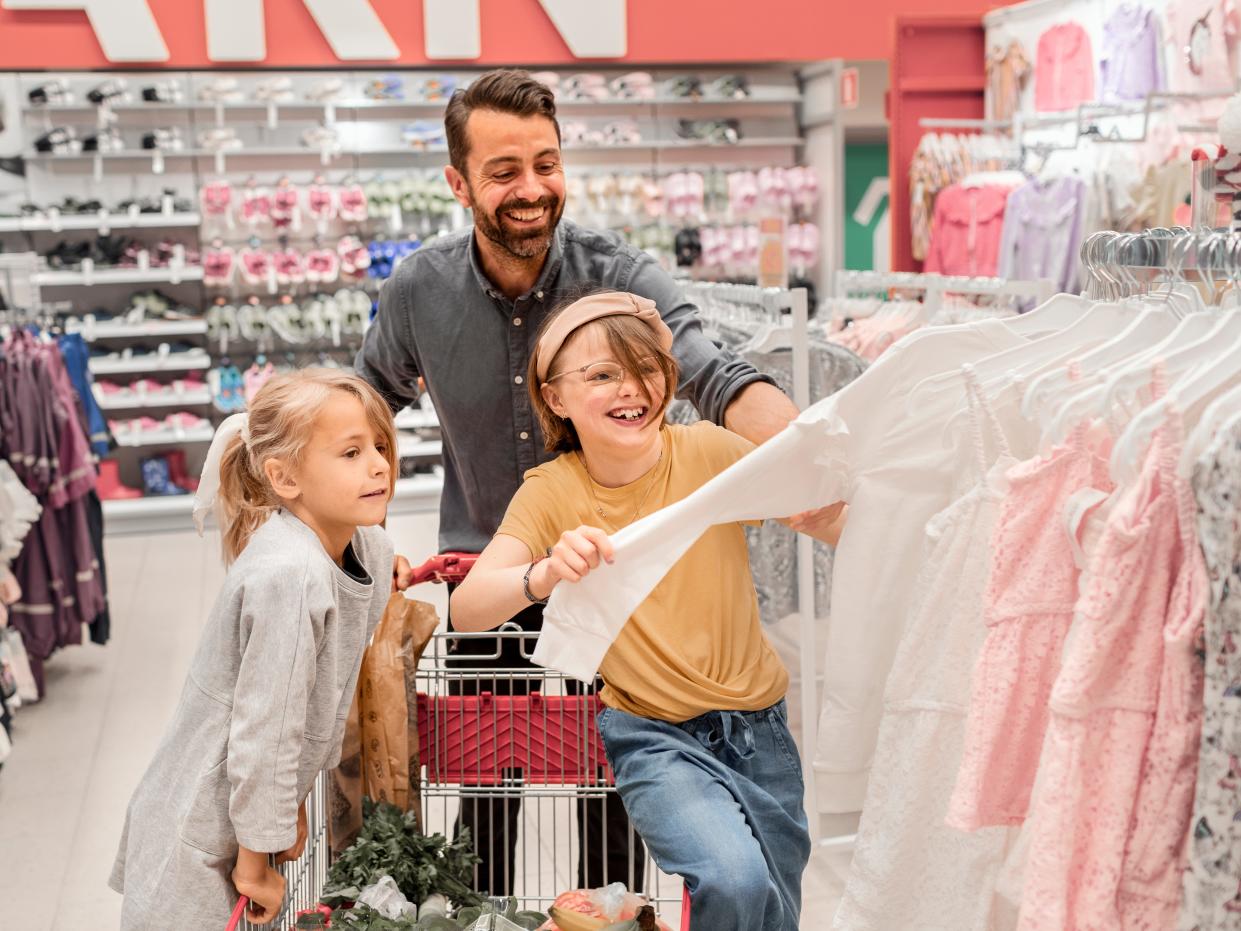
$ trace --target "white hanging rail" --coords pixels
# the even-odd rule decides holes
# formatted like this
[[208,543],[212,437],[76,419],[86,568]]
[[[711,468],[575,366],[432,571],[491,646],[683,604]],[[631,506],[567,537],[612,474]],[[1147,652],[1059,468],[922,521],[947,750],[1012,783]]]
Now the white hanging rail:
[[885,293],[891,290],[915,291],[922,292],[925,302],[932,313],[939,311],[945,294],[1009,297],[1017,299],[1031,299],[1039,303],[1051,297],[1055,290],[1055,285],[1050,279],[1028,280],[1014,280],[991,277],[947,276],[931,273],[887,272],[843,270],[836,275],[834,295],[841,299],[861,294]]

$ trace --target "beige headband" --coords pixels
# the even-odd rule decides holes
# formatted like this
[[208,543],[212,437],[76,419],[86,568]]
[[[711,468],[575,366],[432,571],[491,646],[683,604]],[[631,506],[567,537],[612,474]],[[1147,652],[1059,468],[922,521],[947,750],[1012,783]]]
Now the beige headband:
[[654,301],[631,293],[610,291],[590,295],[575,302],[558,315],[540,338],[535,350],[537,358],[536,372],[540,383],[546,382],[551,363],[562,346],[572,333],[586,324],[605,317],[627,315],[635,316],[653,330],[665,350],[672,351],[673,334],[663,321]]

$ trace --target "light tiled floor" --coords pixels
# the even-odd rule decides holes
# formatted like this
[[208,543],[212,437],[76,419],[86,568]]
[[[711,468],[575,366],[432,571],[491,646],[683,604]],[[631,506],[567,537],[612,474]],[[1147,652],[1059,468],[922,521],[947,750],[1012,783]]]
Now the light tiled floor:
[[[30,931],[77,931],[82,928],[116,928],[121,900],[105,886],[128,798],[147,764],[180,692],[199,632],[223,576],[215,537],[203,540],[187,533],[108,538],[107,545],[114,638],[107,647],[84,646],[59,653],[47,667],[48,696],[43,703],[22,709],[15,719],[14,753],[0,774],[0,927]],[[803,929],[826,929],[842,890],[848,864],[848,854],[820,849],[805,874]],[[435,518],[406,515],[388,525],[401,551],[413,558],[428,555],[435,546]],[[442,588],[427,586],[417,594],[442,610],[445,594]],[[554,858],[560,865],[574,862],[567,848],[573,825],[562,819],[565,849]]]

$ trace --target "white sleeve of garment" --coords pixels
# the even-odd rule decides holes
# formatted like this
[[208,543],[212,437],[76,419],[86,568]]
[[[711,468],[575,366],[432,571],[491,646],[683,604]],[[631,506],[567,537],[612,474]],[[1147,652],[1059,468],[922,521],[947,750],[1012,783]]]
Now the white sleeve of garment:
[[809,408],[782,432],[715,477],[686,498],[621,530],[614,538],[615,562],[601,567],[576,584],[558,586],[544,612],[544,622],[533,657],[535,663],[592,683],[603,658],[631,615],[702,533],[715,524],[785,517],[840,500],[846,475],[847,428],[835,410],[835,396]]

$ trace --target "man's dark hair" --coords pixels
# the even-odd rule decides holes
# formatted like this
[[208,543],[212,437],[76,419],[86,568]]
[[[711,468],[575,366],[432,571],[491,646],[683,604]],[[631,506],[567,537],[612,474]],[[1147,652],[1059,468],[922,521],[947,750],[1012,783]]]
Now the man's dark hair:
[[470,83],[468,87],[454,91],[445,111],[445,129],[451,165],[465,176],[469,149],[467,125],[470,114],[475,110],[491,110],[523,117],[543,116],[551,120],[559,140],[560,130],[556,117],[554,94],[549,87],[533,78],[528,71],[517,69],[498,69],[483,74]]

